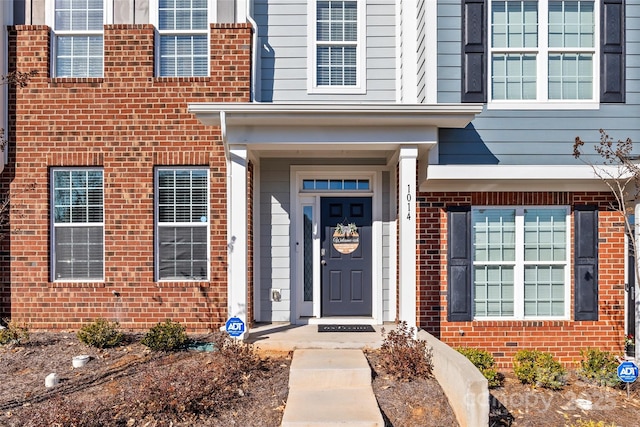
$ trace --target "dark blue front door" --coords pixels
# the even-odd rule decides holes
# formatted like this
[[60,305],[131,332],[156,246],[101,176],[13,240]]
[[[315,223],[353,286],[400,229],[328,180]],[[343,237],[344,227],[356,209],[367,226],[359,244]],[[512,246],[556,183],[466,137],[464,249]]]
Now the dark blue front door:
[[[372,316],[372,251],[372,229],[371,198],[359,197],[327,197],[321,199],[321,306],[322,316]],[[349,229],[346,234],[340,232]]]

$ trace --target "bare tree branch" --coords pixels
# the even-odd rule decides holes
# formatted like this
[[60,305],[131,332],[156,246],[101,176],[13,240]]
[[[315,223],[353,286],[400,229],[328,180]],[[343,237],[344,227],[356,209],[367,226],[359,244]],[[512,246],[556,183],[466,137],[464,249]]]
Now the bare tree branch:
[[604,130],[600,129],[600,141],[594,145],[594,152],[602,158],[603,162],[597,165],[583,158],[585,143],[580,137],[576,137],[573,147],[573,156],[589,166],[593,169],[595,175],[601,179],[608,187],[616,200],[616,206],[610,206],[615,210],[621,213],[625,219],[625,231],[632,236],[633,226],[629,221],[629,217],[633,212],[634,206],[628,205],[640,197],[640,164],[637,163],[638,157],[632,154],[633,144],[631,139],[614,141]]
[[[14,71],[0,76],[0,86],[13,86],[22,88],[26,86],[32,78],[38,74],[37,70],[32,70],[28,72]],[[8,188],[5,193],[0,194],[0,240],[4,238],[9,224],[10,216],[10,196]],[[5,148],[8,141],[5,136],[5,129],[0,127],[0,151],[4,151]],[[32,184],[26,191],[35,188],[35,184]]]
[[[616,205],[611,207],[624,218],[624,227],[633,251],[635,262],[635,277],[640,279],[640,253],[638,249],[638,240],[636,236],[636,225],[631,223],[632,216],[637,222],[640,218],[635,218],[635,205],[640,202],[640,156],[633,155],[633,144],[630,138],[614,141],[604,130],[600,128],[600,142],[594,145],[594,152],[602,158],[602,164],[595,164],[583,158],[585,143],[580,137],[576,137],[573,147],[573,154],[575,158],[590,166],[596,175],[607,185],[615,199]],[[630,310],[634,310],[636,337],[634,337],[636,344],[636,358],[640,357],[640,340],[637,335],[640,330],[640,310],[638,310],[639,299],[635,298],[635,307],[629,307]],[[629,289],[629,292],[635,292],[635,289]],[[639,282],[636,278],[636,288]]]
[[[13,71],[3,75],[0,75],[0,86],[5,86],[3,85],[19,87],[21,88],[26,87],[30,80],[38,74],[38,70],[32,70],[28,72]],[[8,141],[7,140],[5,134],[5,129],[0,127],[0,151],[4,151],[4,149]]]

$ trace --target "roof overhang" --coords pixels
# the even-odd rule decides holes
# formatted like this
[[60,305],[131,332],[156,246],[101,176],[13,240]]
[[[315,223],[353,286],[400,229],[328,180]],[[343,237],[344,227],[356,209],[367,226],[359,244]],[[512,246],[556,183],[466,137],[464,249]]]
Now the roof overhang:
[[610,191],[606,181],[625,180],[629,177],[616,166],[564,165],[429,165],[426,172],[426,178],[420,185],[420,191],[441,192],[464,192],[487,191],[499,192],[510,191]]
[[437,129],[441,127],[452,128],[464,128],[483,110],[482,104],[439,104],[435,105],[417,104],[373,103],[196,103],[188,105],[188,111],[194,114],[200,122],[206,125],[220,127],[225,148],[236,144],[245,145],[262,156],[309,156],[340,152],[355,157],[376,157],[389,158],[402,145],[416,145],[423,154],[437,144]]
[[325,103],[194,103],[188,105],[188,111],[194,114],[205,125],[230,127],[235,126],[322,126],[326,125],[346,127],[356,126],[379,127],[417,126],[424,127],[464,128],[483,108],[483,104],[438,104],[432,105],[420,104],[372,103],[337,103],[333,104]]

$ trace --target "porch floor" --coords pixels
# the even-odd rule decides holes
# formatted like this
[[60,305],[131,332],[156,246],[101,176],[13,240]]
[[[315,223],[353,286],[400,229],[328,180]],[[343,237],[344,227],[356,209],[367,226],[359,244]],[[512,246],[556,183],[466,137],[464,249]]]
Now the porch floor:
[[245,337],[245,341],[253,344],[260,349],[271,351],[290,351],[298,349],[350,349],[379,348],[382,343],[382,328],[388,331],[395,328],[394,324],[384,325],[372,325],[376,332],[318,332],[318,325],[314,324],[302,325],[293,325],[289,323],[258,323],[248,331],[248,337]]

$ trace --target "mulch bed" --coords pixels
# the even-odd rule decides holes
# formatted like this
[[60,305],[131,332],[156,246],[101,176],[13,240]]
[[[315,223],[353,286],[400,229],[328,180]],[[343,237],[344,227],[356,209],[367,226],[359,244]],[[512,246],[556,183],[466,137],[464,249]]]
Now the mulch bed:
[[[289,370],[291,355],[287,353],[263,353],[257,349],[261,359],[261,368],[249,373],[230,371],[237,368],[222,365],[215,353],[199,351],[184,351],[176,353],[153,353],[139,343],[139,336],[130,335],[128,344],[111,349],[99,350],[80,343],[73,332],[49,333],[32,333],[30,342],[20,346],[0,346],[0,425],[9,427],[50,426],[57,422],[62,426],[199,426],[238,426],[275,427],[280,425],[287,399]],[[607,426],[636,427],[640,418],[640,385],[632,384],[629,399],[626,389],[605,387],[585,383],[572,374],[566,387],[559,391],[540,389],[521,384],[509,372],[505,372],[505,386],[490,390],[493,400],[491,426],[539,427],[575,425],[580,420],[604,421]],[[404,381],[393,380],[380,369],[375,352],[366,352],[372,370],[373,389],[388,426],[458,426],[446,397],[435,379]],[[180,394],[190,387],[197,392],[199,381],[204,385],[223,376],[225,397],[217,401],[210,395],[186,408],[180,402],[189,402],[192,396]],[[144,406],[146,392],[158,394],[158,400],[167,404],[151,413]],[[72,357],[86,354],[92,358],[84,368],[72,368]],[[52,372],[58,373],[60,384],[51,390],[44,387],[45,377]],[[581,409],[575,399],[584,399],[592,402],[592,410]]]

